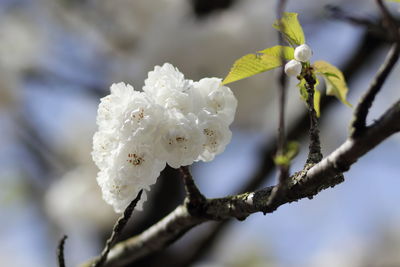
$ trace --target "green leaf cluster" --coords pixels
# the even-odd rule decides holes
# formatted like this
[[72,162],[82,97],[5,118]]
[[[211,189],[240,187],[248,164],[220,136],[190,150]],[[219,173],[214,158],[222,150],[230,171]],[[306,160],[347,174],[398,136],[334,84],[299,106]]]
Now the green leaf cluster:
[[[283,46],[279,45],[265,49],[253,54],[248,54],[235,61],[230,71],[223,81],[223,84],[228,84],[264,72],[274,69],[283,65],[282,58],[285,62],[294,59],[294,47],[298,46],[306,42],[303,30],[299,22],[297,13],[285,12],[281,18],[273,23],[273,27],[282,33],[285,39],[291,46]],[[348,90],[345,79],[342,72],[337,68],[329,63],[324,61],[317,61],[311,67],[309,63],[303,63],[303,70],[301,74],[298,78],[299,82],[297,85],[300,91],[300,95],[306,103],[308,94],[305,86],[306,82],[304,78],[305,73],[310,74],[309,70],[317,82],[314,89],[314,108],[318,116],[320,116],[320,104],[321,92],[316,89],[318,82],[317,75],[322,76],[325,81],[327,89],[326,91],[327,95],[335,96],[342,102],[351,107],[346,98]],[[400,2],[400,0],[391,0],[396,1]]]

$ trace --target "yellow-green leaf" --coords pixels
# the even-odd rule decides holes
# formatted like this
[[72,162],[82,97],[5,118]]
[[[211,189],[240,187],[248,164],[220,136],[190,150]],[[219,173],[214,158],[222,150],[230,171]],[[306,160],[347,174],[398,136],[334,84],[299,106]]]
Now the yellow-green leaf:
[[327,62],[323,61],[318,61],[313,64],[314,71],[315,69],[316,74],[322,75],[325,81],[327,89],[327,95],[335,96],[346,105],[351,106],[351,104],[347,101],[346,97],[347,95],[348,89],[343,73],[339,69]]
[[227,84],[267,71],[278,67],[282,65],[281,58],[281,52],[285,60],[293,59],[294,55],[294,49],[290,47],[284,46],[275,46],[258,52],[262,54],[249,54],[242,57],[235,61],[233,66],[228,74],[223,81],[223,84]]
[[297,85],[298,89],[299,87],[300,95],[303,101],[307,102],[308,97],[308,93],[306,87],[305,88],[306,81],[303,77]]
[[274,159],[275,164],[279,166],[289,166],[289,165],[291,162],[297,155],[299,151],[299,143],[294,141],[291,141],[287,143],[285,148],[283,152],[283,154],[275,156]]
[[294,47],[305,43],[305,38],[303,30],[298,20],[298,13],[284,12],[282,17],[281,19],[274,22],[273,27],[282,33],[283,35],[290,45]]
[[[315,78],[316,82],[314,86],[314,108],[317,114],[317,117],[320,117],[320,101],[321,95],[320,91],[316,89],[319,83],[319,81],[315,75],[314,76],[314,80]],[[307,103],[308,95],[308,93],[306,87],[306,81],[303,77],[297,85],[298,89],[299,88],[301,99]]]
[[314,96],[314,108],[316,112],[317,117],[320,117],[320,104],[321,94],[319,90],[315,89]]
[[284,46],[278,45],[270,48],[265,49],[257,52],[263,54],[262,56],[263,60],[272,62],[276,62],[276,64],[281,64],[280,60],[282,55],[284,59],[288,61],[294,59],[294,48],[288,46]]
[[387,0],[391,2],[395,2],[400,3],[400,0]]

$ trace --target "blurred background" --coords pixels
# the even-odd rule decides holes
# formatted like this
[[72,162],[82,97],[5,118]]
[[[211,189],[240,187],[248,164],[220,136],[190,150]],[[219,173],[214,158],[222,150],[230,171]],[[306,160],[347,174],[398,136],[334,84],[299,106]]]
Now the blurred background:
[[[108,94],[111,83],[125,81],[140,90],[149,71],[167,61],[176,66],[190,79],[197,80],[203,77],[225,77],[236,58],[277,44],[277,34],[271,25],[275,18],[276,1],[249,0],[0,0],[0,218],[0,266],[35,267],[56,266],[56,246],[63,233],[68,235],[65,252],[67,266],[74,266],[99,254],[117,216],[103,200],[95,179],[97,170],[90,157],[92,137],[96,129],[95,118],[99,99]],[[357,162],[346,175],[345,183],[321,193],[312,200],[304,200],[283,206],[271,215],[254,214],[243,222],[207,223],[193,230],[169,248],[131,266],[269,266],[400,266],[400,178],[400,136],[394,136]],[[239,101],[232,139],[225,152],[209,163],[195,163],[192,168],[195,179],[204,194],[209,197],[220,197],[273,184],[276,174],[271,161],[277,128],[277,72],[272,71],[230,85]],[[335,18],[335,9],[325,7],[331,3],[356,16],[365,18],[379,25],[380,17],[373,0],[332,1],[288,0],[287,11],[298,12],[309,44],[314,50],[313,60],[327,60],[343,70],[350,86],[349,100],[354,106],[382,62],[388,49],[387,40],[383,32]],[[143,211],[134,213],[122,239],[139,233],[174,209],[184,198],[178,171],[167,168],[153,187]],[[321,137],[325,156],[346,140],[353,110],[328,96],[322,103]],[[288,139],[302,141],[303,147],[292,168],[294,172],[302,167],[307,152],[305,104],[301,101],[293,79],[289,86],[288,107]],[[371,122],[400,97],[400,68],[396,67],[377,99],[369,117]],[[399,16],[399,4],[389,4],[392,14]]]

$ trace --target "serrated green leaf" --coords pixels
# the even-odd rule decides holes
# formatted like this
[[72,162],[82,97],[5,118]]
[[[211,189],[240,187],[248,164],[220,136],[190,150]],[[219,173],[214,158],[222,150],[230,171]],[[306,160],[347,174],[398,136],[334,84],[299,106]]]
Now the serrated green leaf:
[[290,60],[294,58],[294,49],[290,47],[284,46],[275,46],[258,52],[262,54],[249,54],[242,57],[235,61],[233,66],[228,74],[223,81],[223,84],[231,83],[242,79],[247,78],[260,73],[276,68],[282,65],[281,58],[281,52],[285,60]]
[[298,13],[284,12],[282,17],[281,19],[274,22],[273,27],[282,33],[284,37],[288,42],[290,45],[294,47],[305,43],[305,38],[303,30],[298,20]]
[[278,155],[274,157],[274,161],[276,165],[281,166],[289,166],[292,160],[297,156],[299,151],[299,147],[300,147],[298,142],[291,141],[287,143],[283,154],[282,155]]
[[316,61],[313,65],[316,74],[323,76],[326,84],[327,89],[326,94],[337,97],[340,101],[347,105],[351,107],[351,105],[346,99],[348,89],[343,73],[339,69],[327,62],[323,61]]

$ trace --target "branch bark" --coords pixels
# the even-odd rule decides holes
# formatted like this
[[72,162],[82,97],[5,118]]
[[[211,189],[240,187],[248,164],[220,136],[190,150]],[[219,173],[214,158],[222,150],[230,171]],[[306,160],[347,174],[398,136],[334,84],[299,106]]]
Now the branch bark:
[[285,194],[280,196],[271,206],[266,204],[274,187],[268,187],[260,190],[222,198],[207,199],[201,216],[194,216],[189,213],[186,205],[180,205],[171,213],[162,220],[142,233],[118,244],[110,250],[109,257],[103,266],[121,266],[150,254],[167,246],[176,240],[193,227],[210,220],[224,220],[232,218],[243,220],[252,213],[261,212],[265,214],[272,212],[280,206],[306,197],[311,198],[318,194],[321,190],[334,186],[344,181],[342,173],[349,170],[351,166],[361,157],[393,134],[400,131],[400,100],[389,109],[374,123],[365,129],[363,135],[357,138],[350,137],[337,149],[317,164],[307,164],[304,169],[291,176],[291,181]]
[[395,21],[381,0],[377,0],[378,7],[379,7],[382,14],[383,18],[387,25],[387,27],[393,37],[394,42],[384,62],[381,66],[373,80],[370,85],[366,93],[364,94],[356,108],[355,113],[354,120],[352,124],[352,136],[356,137],[363,133],[363,132],[366,127],[366,122],[367,116],[374,100],[377,94],[378,94],[387,78],[391,72],[395,65],[398,60],[400,53],[400,37],[398,29]]
[[98,267],[102,266],[107,259],[109,253],[112,247],[116,241],[118,237],[126,225],[132,214],[137,204],[140,199],[143,192],[143,189],[141,189],[136,196],[127,207],[124,212],[122,216],[119,218],[114,226],[110,237],[106,242],[106,244],[101,254],[94,262],[90,264],[93,267]]

